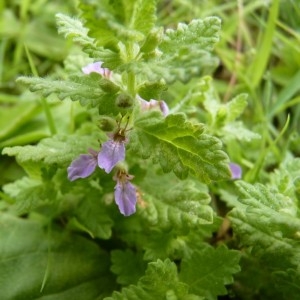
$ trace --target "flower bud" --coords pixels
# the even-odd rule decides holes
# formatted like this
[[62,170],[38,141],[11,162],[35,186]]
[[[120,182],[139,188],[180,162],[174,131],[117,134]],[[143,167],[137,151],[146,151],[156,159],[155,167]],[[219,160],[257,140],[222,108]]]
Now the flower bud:
[[154,51],[161,41],[163,36],[163,28],[158,28],[151,31],[146,38],[145,42],[144,43],[141,48],[141,52],[148,53]]
[[119,94],[117,98],[116,99],[116,103],[117,107],[122,108],[128,108],[132,106],[133,104],[133,100],[131,96],[127,94]]
[[102,116],[99,121],[99,126],[101,130],[108,132],[110,132],[114,130],[116,126],[117,125],[115,120],[111,118],[106,116]]

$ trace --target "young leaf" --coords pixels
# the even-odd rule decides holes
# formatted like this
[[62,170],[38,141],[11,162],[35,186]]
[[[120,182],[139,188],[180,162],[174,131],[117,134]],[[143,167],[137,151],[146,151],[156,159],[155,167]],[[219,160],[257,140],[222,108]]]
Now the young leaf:
[[6,214],[1,214],[0,219],[1,224],[6,224],[0,227],[0,253],[1,257],[0,268],[1,295],[2,299],[38,299],[43,298],[59,300],[73,299],[84,300],[93,300],[99,297],[104,297],[110,294],[115,287],[114,280],[109,271],[109,256],[94,243],[78,235],[71,235],[56,229],[45,230],[44,226],[36,221],[17,218]]
[[122,0],[102,1],[84,0],[79,6],[82,12],[82,17],[86,20],[86,24],[90,31],[91,36],[95,37],[99,45],[113,49],[117,46],[118,41],[126,42],[129,39],[133,41],[139,41],[144,39],[145,35],[151,30],[155,23],[156,19],[156,0],[136,0],[128,1]]
[[[105,62],[105,67],[109,68],[112,70],[114,69],[122,63],[121,59],[118,53],[101,47],[97,47],[97,41],[95,39],[88,36],[89,29],[84,27],[82,23],[79,19],[75,19],[70,17],[63,14],[56,14],[57,23],[58,27],[58,32],[63,35],[67,38],[72,38],[73,41],[83,46],[83,51],[99,61]],[[89,7],[93,10],[92,6]]]
[[247,105],[247,99],[248,95],[246,94],[239,94],[229,102],[226,104],[227,112],[227,116],[226,120],[227,122],[231,122],[237,119],[243,112]]
[[153,81],[160,80],[162,77],[168,83],[174,82],[175,80],[179,80],[183,82],[187,82],[193,77],[209,71],[217,66],[218,62],[216,58],[212,57],[210,53],[219,38],[219,33],[221,25],[220,19],[216,17],[209,17],[202,20],[200,19],[194,20],[189,24],[179,24],[177,30],[167,30],[161,42],[158,47],[159,51],[152,54],[154,55],[144,56],[144,60],[132,63],[127,67],[134,72],[145,75],[149,80]]
[[225,285],[232,283],[233,279],[232,275],[240,271],[239,263],[240,256],[239,252],[234,250],[228,250],[225,246],[221,246],[215,249],[209,246],[208,246],[200,250],[196,250],[190,258],[183,259],[181,266],[180,280],[188,284],[190,288],[190,292],[210,300],[217,299],[217,296],[222,295],[226,295],[227,291]]
[[[143,157],[151,151],[155,154],[164,172],[169,172],[172,170],[181,179],[186,178],[189,172],[196,176],[200,180],[206,183],[216,180],[230,178],[230,174],[228,166],[229,161],[226,155],[222,150],[221,142],[217,138],[203,133],[202,125],[194,125],[186,120],[183,114],[168,115],[165,119],[159,118],[155,112],[151,114],[145,114],[135,121],[134,126],[134,130],[130,135],[130,141],[132,141],[132,147],[137,153]],[[151,150],[143,148],[151,146]]]
[[80,44],[85,47],[95,48],[95,44],[93,38],[88,37],[88,29],[84,27],[82,23],[79,19],[75,19],[63,14],[59,13],[57,14],[56,15],[56,19],[58,28],[58,32],[59,34],[63,34],[65,38],[72,38],[74,42],[78,42]]

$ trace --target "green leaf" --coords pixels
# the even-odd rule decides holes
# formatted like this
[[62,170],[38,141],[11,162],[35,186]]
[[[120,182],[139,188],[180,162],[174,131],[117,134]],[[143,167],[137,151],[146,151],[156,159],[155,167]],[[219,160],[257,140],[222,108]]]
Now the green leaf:
[[22,178],[12,183],[7,184],[3,186],[3,191],[11,198],[16,201],[17,206],[17,210],[19,214],[26,213],[44,204],[48,204],[50,202],[54,202],[57,196],[57,192],[54,187],[51,183],[46,184],[39,180],[26,177]]
[[164,192],[159,195],[161,196],[150,196],[144,195],[145,207],[142,211],[143,217],[148,220],[149,224],[157,226],[161,228],[169,230],[172,228],[181,230],[195,228],[204,224],[211,224],[213,221],[213,211],[209,204],[210,202],[210,197],[208,193],[207,187],[199,183],[189,180],[184,180],[171,187],[165,187]]
[[197,295],[202,296],[209,300],[217,299],[217,296],[222,295],[226,295],[227,291],[225,285],[233,283],[233,279],[232,275],[240,271],[239,263],[240,256],[239,252],[234,250],[228,250],[225,246],[221,246],[215,249],[209,246],[208,246],[200,250],[196,250],[191,257],[183,259],[181,266],[180,280],[188,284],[191,292]]
[[167,87],[165,83],[161,80],[162,81],[154,82],[146,82],[139,87],[138,91],[138,95],[142,98],[146,100],[157,99],[158,101],[161,97],[160,96],[162,92],[167,90]]
[[278,192],[277,188],[271,188],[261,184],[252,185],[242,181],[235,182],[241,195],[238,206],[233,209],[229,214],[234,231],[239,237],[244,246],[251,247],[253,255],[257,256],[263,261],[265,266],[273,269],[284,269],[298,266],[299,258],[300,260],[299,235],[300,221],[297,217],[297,205],[294,200]]
[[297,211],[297,202],[300,197],[300,158],[288,158],[281,163],[280,167],[270,174],[269,178],[270,182],[268,185],[272,188],[277,190],[278,192],[287,196],[292,199],[294,199],[294,203],[289,207],[293,212]]
[[98,107],[100,114],[117,114],[118,109],[115,103],[115,93],[110,92],[108,93],[101,89],[101,75],[94,73],[88,76],[73,76],[68,80],[56,80],[34,77],[20,77],[16,80],[22,83],[28,85],[32,92],[40,91],[45,98],[52,94],[56,94],[60,100],[67,98],[69,98],[73,101],[80,101],[81,105],[87,105],[93,107]]
[[75,213],[77,221],[86,228],[93,238],[97,237],[103,239],[108,239],[111,237],[112,231],[113,222],[109,215],[107,210],[100,200],[102,194],[98,193],[97,197],[93,195],[89,191],[89,196],[83,199],[76,209]]
[[85,47],[88,47],[95,48],[95,44],[93,38],[88,37],[88,29],[83,26],[82,22],[78,19],[72,18],[66,15],[59,13],[57,14],[56,15],[56,20],[58,28],[58,32],[59,34],[63,34],[66,38],[72,38],[74,42],[75,42],[79,43]]
[[180,52],[183,49],[190,48],[190,50],[194,50],[199,47],[203,50],[212,51],[214,46],[219,40],[219,32],[221,28],[221,20],[217,17],[208,17],[204,19],[196,19],[190,22],[188,25],[181,23],[178,24],[177,30],[168,29],[162,42],[159,47],[165,54],[174,53],[175,50]]
[[164,261],[158,260],[157,262],[153,262],[149,263],[146,273],[139,281],[137,285],[132,285],[127,288],[123,288],[121,292],[114,292],[112,296],[104,299],[106,300],[137,300],[144,299],[142,300],[163,299],[198,299],[196,298],[189,298],[188,291],[188,286],[178,280],[176,265],[168,259]]
[[78,155],[82,153],[87,153],[89,148],[93,148],[97,149],[97,136],[93,135],[88,136],[72,135],[67,136],[61,135],[57,135],[50,138],[43,139],[38,145],[32,145],[9,147],[3,149],[2,153],[11,156],[15,156],[20,164],[28,162],[42,162],[48,165],[56,164],[62,166],[68,164]]
[[151,81],[160,80],[162,77],[168,83],[174,82],[175,80],[179,80],[183,82],[188,82],[191,78],[208,72],[215,68],[218,64],[218,60],[210,55],[215,44],[219,39],[219,33],[221,25],[220,19],[216,17],[209,17],[202,20],[200,19],[194,20],[189,24],[179,24],[177,30],[167,30],[161,42],[158,47],[158,51],[154,51],[146,56],[144,55],[144,60],[132,63],[128,66],[133,72],[143,74]]
[[246,142],[250,142],[254,140],[258,140],[261,139],[261,135],[250,130],[246,128],[244,124],[240,121],[236,121],[225,125],[222,129],[222,133],[224,140],[228,140],[233,139]]
[[247,105],[247,99],[248,95],[246,94],[239,94],[239,95],[232,99],[231,101],[226,104],[227,112],[227,116],[226,120],[227,122],[231,122],[235,120],[239,117],[240,117]]
[[108,255],[95,244],[82,237],[61,232],[61,229],[51,229],[45,230],[44,226],[36,221],[20,219],[4,214],[0,214],[0,221],[2,225],[0,228],[0,254],[1,258],[0,267],[1,297],[4,299],[33,299],[66,300],[76,299],[81,300],[91,300],[109,295],[114,288],[113,278],[110,274],[108,265],[109,259]]
[[274,282],[276,282],[276,288],[280,293],[282,298],[281,299],[293,300],[297,300],[299,296],[300,290],[300,274],[299,270],[298,272],[292,269],[290,269],[283,272],[277,272],[273,273]]
[[175,230],[164,230],[160,231],[155,229],[153,230],[147,231],[148,235],[143,244],[143,248],[145,251],[144,255],[144,259],[148,261],[154,261],[158,259],[176,259],[185,249],[185,244],[182,237],[179,237]]
[[120,250],[115,250],[111,252],[111,259],[112,263],[111,270],[113,273],[117,275],[117,283],[124,285],[136,284],[140,278],[140,277],[144,275],[146,268],[147,263],[143,261],[143,257],[142,253],[135,253],[129,249],[124,251]]
[[169,115],[164,119],[160,118],[158,113],[146,113],[134,122],[134,130],[130,134],[131,148],[138,154],[143,157],[147,157],[152,152],[156,157],[164,172],[168,172],[172,171],[181,179],[186,178],[189,172],[190,172],[200,180],[206,183],[216,180],[226,179],[230,178],[230,172],[228,166],[228,158],[222,150],[222,144],[217,138],[203,133],[203,125],[189,123],[183,114],[177,114]]
[[[97,47],[97,41],[95,39],[88,36],[89,29],[84,27],[82,23],[79,19],[72,18],[63,14],[56,14],[57,23],[58,27],[58,33],[63,34],[66,38],[70,38],[76,43],[78,43],[83,46],[83,51],[85,52],[94,58],[99,61],[105,62],[105,66],[112,70],[119,66],[122,62],[117,52],[102,48],[103,47]],[[92,12],[94,12],[91,5]]]
[[137,0],[127,1],[123,0],[103,1],[86,0],[81,2],[79,6],[82,12],[82,17],[86,20],[86,25],[90,30],[91,36],[95,37],[99,45],[112,48],[116,48],[118,42],[120,41],[127,42],[128,40],[137,41],[143,40],[144,38],[153,27],[156,20],[156,0]]

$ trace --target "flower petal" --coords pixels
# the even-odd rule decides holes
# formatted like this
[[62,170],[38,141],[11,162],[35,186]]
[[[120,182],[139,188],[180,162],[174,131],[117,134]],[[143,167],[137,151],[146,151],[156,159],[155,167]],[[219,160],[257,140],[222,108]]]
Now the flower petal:
[[136,195],[136,191],[135,187],[129,182],[127,181],[125,182],[118,182],[116,186],[115,187],[115,191],[114,193],[115,197],[115,201],[120,211],[123,215],[128,216],[136,212],[136,205],[137,199]]
[[109,140],[102,145],[102,148],[98,155],[98,164],[100,168],[104,169],[106,173],[109,173],[117,163],[125,159],[125,146],[123,142],[118,142],[113,140]]
[[164,116],[167,116],[169,113],[169,108],[165,101],[161,100],[160,102],[159,100],[159,105],[160,109]]
[[240,179],[242,176],[242,170],[240,166],[241,165],[239,165],[235,163],[230,163],[229,165],[231,172],[232,176],[230,177],[233,179]]
[[110,69],[100,67],[102,66],[103,62],[99,61],[100,62],[91,63],[86,66],[82,68],[83,73],[88,75],[89,74],[93,72],[97,73],[105,77],[110,77],[111,73]]
[[97,157],[87,154],[83,154],[78,157],[78,158],[74,160],[68,168],[67,170],[68,172],[68,180],[73,181],[79,178],[85,178],[92,174],[94,171],[97,165]]

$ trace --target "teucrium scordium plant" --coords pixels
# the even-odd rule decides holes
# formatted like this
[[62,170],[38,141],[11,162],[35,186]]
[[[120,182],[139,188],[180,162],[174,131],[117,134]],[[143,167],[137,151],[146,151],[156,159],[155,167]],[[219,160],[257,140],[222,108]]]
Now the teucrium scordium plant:
[[[114,265],[104,267],[98,275],[97,267],[88,261],[90,267],[88,280],[83,273],[76,282],[79,291],[85,290],[81,282],[89,282],[85,296],[102,298],[111,295],[108,299],[200,299],[205,296],[215,300],[218,295],[227,294],[224,285],[232,282],[232,275],[238,271],[239,253],[224,246],[214,249],[204,241],[218,227],[218,220],[210,204],[209,183],[242,177],[240,172],[230,171],[229,159],[223,148],[222,141],[197,118],[191,118],[184,107],[190,100],[183,99],[175,104],[167,88],[172,89],[175,82],[189,83],[193,77],[201,77],[215,68],[218,62],[212,52],[219,38],[221,23],[219,17],[192,20],[189,24],[180,23],[175,29],[156,28],[156,0],[135,0],[131,1],[82,1],[80,5],[81,13],[79,19],[60,14],[56,15],[58,31],[81,47],[80,55],[77,47],[67,60],[64,76],[58,79],[31,77],[20,77],[18,81],[29,86],[30,90],[39,92],[44,96],[73,102],[71,110],[64,112],[65,118],[70,118],[70,128],[40,141],[37,145],[18,146],[4,149],[4,153],[15,157],[27,173],[25,177],[5,187],[5,192],[13,198],[22,212],[40,214],[47,218],[49,224],[61,221],[60,230],[70,230],[76,237],[78,231],[85,232],[86,246],[82,251],[82,260],[90,251],[93,255],[99,251],[99,260],[111,253]],[[203,281],[196,288],[189,278],[198,278],[197,269],[188,270],[193,260],[208,264],[206,268],[211,281],[217,281],[217,289]],[[51,277],[45,277],[44,290],[54,282]],[[215,268],[214,262],[222,257],[230,258]],[[181,275],[174,261],[183,261],[183,271]],[[109,279],[108,284],[98,284],[106,273]],[[42,239],[47,239],[33,223],[37,235]],[[134,284],[122,290],[116,284]],[[70,293],[66,287],[70,283],[66,278],[63,289]],[[137,280],[133,282],[128,279],[132,273]],[[68,277],[68,268],[66,263],[64,271]],[[62,244],[71,242],[62,238]],[[95,272],[97,280],[90,279]],[[28,297],[36,297],[35,291]],[[60,231],[54,228],[55,235]],[[106,245],[103,240],[112,242]],[[228,117],[228,123],[234,121]]]

